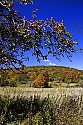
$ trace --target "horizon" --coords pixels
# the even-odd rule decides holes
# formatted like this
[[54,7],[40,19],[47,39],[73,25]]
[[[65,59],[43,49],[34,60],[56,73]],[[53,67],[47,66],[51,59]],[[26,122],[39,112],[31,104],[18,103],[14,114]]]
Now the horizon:
[[[83,71],[83,69],[79,69],[72,67],[62,66],[56,65],[58,66],[54,65],[56,66],[50,65],[31,65],[29,66],[23,66],[26,68],[30,67],[28,68],[33,67],[54,67],[67,68],[74,69],[78,70]],[[16,68],[18,69],[22,68],[20,67]]]

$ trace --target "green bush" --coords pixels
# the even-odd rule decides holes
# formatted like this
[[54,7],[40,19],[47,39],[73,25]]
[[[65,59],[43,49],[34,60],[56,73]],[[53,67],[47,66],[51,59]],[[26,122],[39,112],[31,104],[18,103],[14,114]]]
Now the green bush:
[[17,87],[18,86],[18,82],[14,80],[11,80],[9,86],[12,87]]

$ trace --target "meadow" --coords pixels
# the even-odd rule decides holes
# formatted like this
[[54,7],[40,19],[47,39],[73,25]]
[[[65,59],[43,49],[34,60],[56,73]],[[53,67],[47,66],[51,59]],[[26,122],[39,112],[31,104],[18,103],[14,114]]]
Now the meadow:
[[48,67],[42,66],[38,66],[40,67],[25,67],[21,71],[21,68],[17,70],[13,69],[13,71],[11,70],[4,70],[4,72],[0,72],[0,125],[83,125],[83,70],[78,70],[73,68],[63,67],[53,66],[55,67],[50,66]]
[[15,98],[19,96],[20,97],[25,97],[26,98],[32,96],[32,97],[37,96],[41,96],[39,97],[44,98],[48,96],[49,94],[50,98],[52,97],[56,98],[58,95],[58,97],[61,96],[65,96],[63,95],[68,96],[79,96],[83,94],[83,88],[64,88],[60,87],[54,88],[31,88],[33,87],[29,88],[25,88],[25,86],[23,87],[0,87],[0,96],[8,97],[11,98],[15,97]]
[[64,88],[60,87],[56,88],[27,88],[26,86],[22,87],[18,86],[20,87],[0,87],[0,124],[3,125],[83,125],[83,89],[81,88]]

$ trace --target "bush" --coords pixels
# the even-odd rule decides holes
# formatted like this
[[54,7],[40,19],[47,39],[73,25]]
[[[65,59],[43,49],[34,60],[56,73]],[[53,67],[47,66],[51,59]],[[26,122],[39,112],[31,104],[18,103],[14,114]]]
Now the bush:
[[17,87],[18,85],[17,81],[12,81],[14,80],[10,81],[10,87]]
[[78,87],[82,87],[83,89],[83,79],[82,81],[81,79],[77,85]]
[[6,86],[10,86],[10,82],[9,79],[4,80],[3,82],[1,82],[0,86],[4,86],[2,87]]

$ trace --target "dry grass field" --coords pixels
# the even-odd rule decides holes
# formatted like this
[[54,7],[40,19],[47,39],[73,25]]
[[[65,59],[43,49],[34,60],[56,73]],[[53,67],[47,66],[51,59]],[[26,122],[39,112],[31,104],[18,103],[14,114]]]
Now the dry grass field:
[[55,97],[59,96],[65,96],[63,95],[69,96],[67,95],[72,96],[77,96],[75,97],[82,95],[83,95],[83,88],[61,88],[63,87],[55,88],[28,88],[22,87],[24,88],[16,87],[0,87],[0,94],[1,96],[5,96],[6,98],[6,96],[11,98],[19,96],[20,97],[25,97],[26,98],[31,96],[35,97],[33,96],[40,96],[42,98],[47,97],[49,95],[51,97],[57,98]]
[[[57,99],[60,100],[60,104],[61,103],[64,97],[68,97],[68,96],[72,97],[76,100],[78,100],[79,97],[79,101],[82,101],[81,104],[83,104],[83,92],[83,88],[61,88],[63,87],[57,88],[28,88],[22,87],[24,88],[16,87],[0,87],[0,96],[7,97],[11,99],[13,98],[17,98],[17,97],[21,98],[21,97],[26,99],[32,97],[34,100],[34,97],[40,97],[38,98],[43,99],[49,95],[50,99],[54,100],[53,101]],[[82,99],[80,98],[81,96],[82,98]]]

